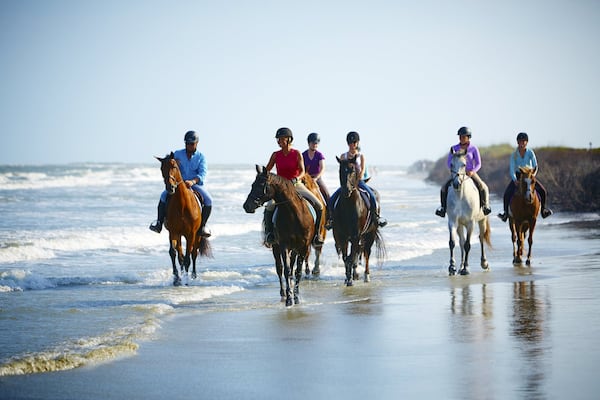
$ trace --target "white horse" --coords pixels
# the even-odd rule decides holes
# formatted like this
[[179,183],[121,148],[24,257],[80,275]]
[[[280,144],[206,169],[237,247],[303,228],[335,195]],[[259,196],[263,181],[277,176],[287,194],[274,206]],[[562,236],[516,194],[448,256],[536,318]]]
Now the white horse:
[[466,174],[466,164],[465,151],[453,152],[451,166],[452,188],[449,188],[447,196],[447,211],[449,235],[450,260],[449,275],[455,275],[457,271],[455,266],[454,251],[456,234],[458,234],[461,252],[461,261],[459,274],[468,276],[468,257],[471,246],[470,242],[475,223],[479,224],[479,239],[481,246],[481,267],[486,271],[490,270],[485,254],[484,243],[491,247],[490,236],[490,225],[488,216],[484,215],[480,202],[479,192],[474,182]]

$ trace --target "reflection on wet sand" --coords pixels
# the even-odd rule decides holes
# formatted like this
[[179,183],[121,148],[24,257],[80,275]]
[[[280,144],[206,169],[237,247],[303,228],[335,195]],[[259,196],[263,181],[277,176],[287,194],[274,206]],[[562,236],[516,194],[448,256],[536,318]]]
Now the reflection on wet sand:
[[517,355],[521,357],[520,368],[518,373],[522,380],[522,389],[527,398],[544,398],[545,394],[543,389],[546,378],[544,372],[550,370],[545,366],[551,362],[552,352],[551,345],[544,342],[544,337],[549,335],[548,329],[549,307],[548,303],[539,298],[534,281],[526,281],[524,282],[514,282],[513,287],[513,305],[510,334],[517,340]]

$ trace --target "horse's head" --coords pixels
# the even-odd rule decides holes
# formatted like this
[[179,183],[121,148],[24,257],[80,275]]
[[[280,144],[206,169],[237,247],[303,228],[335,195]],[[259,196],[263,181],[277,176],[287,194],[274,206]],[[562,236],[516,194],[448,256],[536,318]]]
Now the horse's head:
[[339,169],[339,175],[341,191],[341,194],[346,197],[350,197],[353,191],[357,189],[359,180],[356,161],[356,156],[352,158],[343,160],[336,156],[337,161],[340,164]]
[[450,169],[452,182],[453,187],[456,189],[460,188],[465,179],[467,179],[466,170],[466,151],[462,150],[458,151],[451,150],[452,156]]
[[179,184],[183,183],[183,179],[180,172],[177,160],[174,157],[174,153],[172,152],[163,158],[155,157],[161,164],[161,171],[165,185],[165,190],[170,194],[174,194],[176,189]]
[[524,198],[527,203],[533,203],[535,196],[535,185],[536,181],[535,174],[535,170],[531,168],[527,167],[520,167],[519,170],[520,171],[518,184],[517,185],[517,190],[520,195]]
[[269,174],[264,166],[262,167],[256,165],[257,175],[252,185],[251,190],[246,200],[243,205],[244,210],[248,213],[254,213],[257,208],[261,206],[268,200],[272,198],[273,194],[271,193],[271,189],[269,185]]

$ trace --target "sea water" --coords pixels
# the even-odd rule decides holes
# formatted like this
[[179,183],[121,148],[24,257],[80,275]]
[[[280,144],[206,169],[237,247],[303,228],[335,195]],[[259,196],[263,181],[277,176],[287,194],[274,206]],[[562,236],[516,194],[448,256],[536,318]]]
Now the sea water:
[[[184,287],[173,287],[167,231],[157,234],[147,228],[156,216],[157,201],[164,187],[158,164],[85,164],[32,166],[0,166],[0,376],[62,370],[112,360],[135,353],[140,343],[155,338],[167,318],[186,311],[219,309],[225,305],[246,308],[285,306],[279,302],[279,285],[270,250],[262,246],[261,224],[262,212],[247,215],[242,207],[257,172],[253,165],[212,165],[205,184],[214,199],[213,213],[208,223],[213,258],[198,257],[198,278]],[[380,284],[425,283],[434,279],[447,279],[447,255],[433,263],[420,261],[423,257],[448,246],[447,221],[432,214],[439,203],[439,187],[426,182],[424,176],[411,174],[403,167],[385,166],[374,169],[370,184],[380,192],[382,216],[390,222],[383,230],[387,258],[378,261],[373,255],[371,262],[371,278]],[[323,249],[320,278],[310,283],[322,286],[311,291],[317,298],[319,291],[338,290],[344,279],[344,266],[335,251],[330,231]],[[328,166],[325,180],[331,192],[338,186],[336,166]],[[594,215],[559,215],[552,216],[555,224],[577,218],[598,218]],[[501,205],[496,198],[492,208],[499,210]],[[304,296],[302,302],[318,301]]]

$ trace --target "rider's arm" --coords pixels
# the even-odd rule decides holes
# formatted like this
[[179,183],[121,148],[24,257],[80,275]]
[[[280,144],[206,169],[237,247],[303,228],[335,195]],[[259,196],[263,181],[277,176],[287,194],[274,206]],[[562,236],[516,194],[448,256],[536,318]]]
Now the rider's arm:
[[305,170],[304,161],[302,156],[300,152],[298,150],[297,155],[298,153],[297,161],[299,169],[299,175],[296,177],[299,182],[305,175]]
[[276,152],[273,152],[266,167],[266,171],[269,172],[270,172],[275,165],[275,162]]

